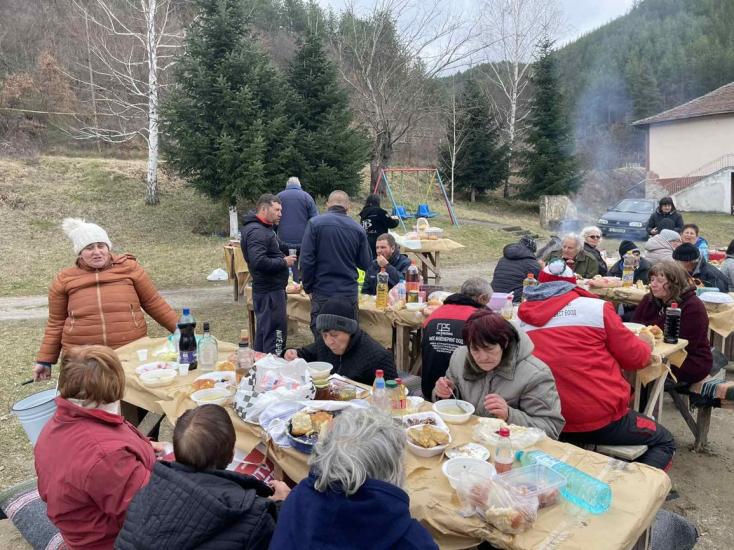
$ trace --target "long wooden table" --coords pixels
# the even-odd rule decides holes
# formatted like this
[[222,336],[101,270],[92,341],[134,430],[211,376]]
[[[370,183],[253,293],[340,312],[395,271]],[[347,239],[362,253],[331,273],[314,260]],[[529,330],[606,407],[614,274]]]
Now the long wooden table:
[[410,243],[416,243],[419,241],[407,241],[397,235],[396,239],[402,252],[411,254],[416,257],[420,264],[420,268],[424,283],[432,282],[439,286],[442,277],[441,273],[440,256],[441,252],[446,252],[463,248],[463,245],[450,239],[444,238],[433,240],[420,240],[420,246],[415,246]]
[[230,241],[230,244],[223,247],[225,268],[228,274],[229,279],[233,281],[234,301],[238,301],[240,296],[244,294],[245,287],[250,278],[249,270],[244,258],[240,245],[235,241]]
[[[387,348],[392,348],[397,371],[418,374],[421,365],[420,360],[420,333],[424,318],[421,312],[415,312],[406,310],[396,311],[389,310],[383,311],[376,308],[373,299],[360,300],[359,307],[359,323],[361,328],[377,341]],[[311,318],[310,298],[303,293],[287,295],[287,316],[289,321],[308,326]],[[248,327],[250,334],[250,341],[253,342],[256,322],[251,296],[252,289],[248,287],[246,292],[248,315]]]

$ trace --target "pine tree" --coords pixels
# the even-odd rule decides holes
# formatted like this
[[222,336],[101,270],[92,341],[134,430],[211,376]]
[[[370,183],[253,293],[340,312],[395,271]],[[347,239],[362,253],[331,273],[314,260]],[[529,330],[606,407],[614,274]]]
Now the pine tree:
[[291,154],[294,140],[287,123],[286,109],[289,93],[287,85],[274,69],[251,35],[241,0],[194,0],[199,12],[187,33],[186,48],[176,67],[176,83],[163,110],[165,134],[164,151],[170,166],[198,190],[212,198],[234,205],[241,201],[252,201],[264,192],[280,189],[289,173],[281,171]]
[[364,131],[353,126],[346,92],[339,86],[335,67],[328,59],[323,48],[321,35],[315,29],[309,29],[289,68],[288,81],[296,95],[290,109],[292,123],[295,127],[295,146],[290,160],[292,173],[299,176],[314,193],[326,195],[335,189],[341,189],[351,194],[358,192],[360,181],[360,173],[369,158],[369,142]]
[[535,64],[531,80],[533,94],[527,124],[526,142],[528,149],[523,156],[523,166],[522,173],[528,183],[522,195],[528,198],[536,198],[542,195],[566,195],[577,190],[581,181],[576,160],[573,155],[573,146],[569,124],[563,105],[563,100],[559,87],[555,57],[551,49],[552,43],[549,39],[540,44],[539,57]]
[[462,141],[455,154],[454,179],[455,188],[470,192],[472,202],[476,195],[495,188],[503,182],[507,176],[508,166],[507,160],[508,150],[506,146],[501,144],[498,126],[490,111],[489,104],[478,83],[471,78],[466,84],[459,102],[456,133],[451,120],[447,129],[447,145],[443,147],[440,153],[440,161],[441,171],[445,174],[450,174],[451,150],[453,145],[454,135],[459,136]]

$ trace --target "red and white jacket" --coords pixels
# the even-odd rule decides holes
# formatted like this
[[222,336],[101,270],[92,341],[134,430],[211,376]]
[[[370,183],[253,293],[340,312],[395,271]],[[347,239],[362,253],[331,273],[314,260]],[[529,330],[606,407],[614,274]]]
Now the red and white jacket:
[[619,369],[638,370],[647,365],[650,354],[649,347],[623,325],[612,305],[577,287],[549,298],[524,302],[519,309],[520,328],[526,332],[535,345],[534,355],[549,366],[554,376],[561,402],[562,414],[566,421],[564,432],[589,432],[603,427],[619,419],[627,412],[630,395],[630,387]]

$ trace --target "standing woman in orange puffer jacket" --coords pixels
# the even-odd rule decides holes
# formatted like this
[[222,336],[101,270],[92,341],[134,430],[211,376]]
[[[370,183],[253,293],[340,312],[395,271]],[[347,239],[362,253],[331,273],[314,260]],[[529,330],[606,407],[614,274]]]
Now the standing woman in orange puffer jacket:
[[147,326],[143,311],[172,333],[176,329],[177,314],[160,295],[148,275],[131,254],[113,255],[111,242],[105,230],[98,225],[76,218],[65,218],[61,227],[73,243],[74,252],[77,256],[76,265],[58,272],[49,289],[48,303],[49,315],[44,335],[34,368],[34,381],[50,378],[52,365],[57,361],[61,352],[74,346],[97,344],[117,348],[147,335]]

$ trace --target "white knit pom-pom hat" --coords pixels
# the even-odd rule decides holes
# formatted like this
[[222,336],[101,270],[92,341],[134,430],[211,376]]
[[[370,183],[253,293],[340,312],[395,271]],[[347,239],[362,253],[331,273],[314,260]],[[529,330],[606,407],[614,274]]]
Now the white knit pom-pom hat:
[[62,228],[73,244],[74,252],[78,255],[84,248],[93,243],[100,242],[107,244],[108,248],[112,250],[112,244],[105,230],[96,224],[86,222],[82,219],[76,218],[65,218],[62,223]]

